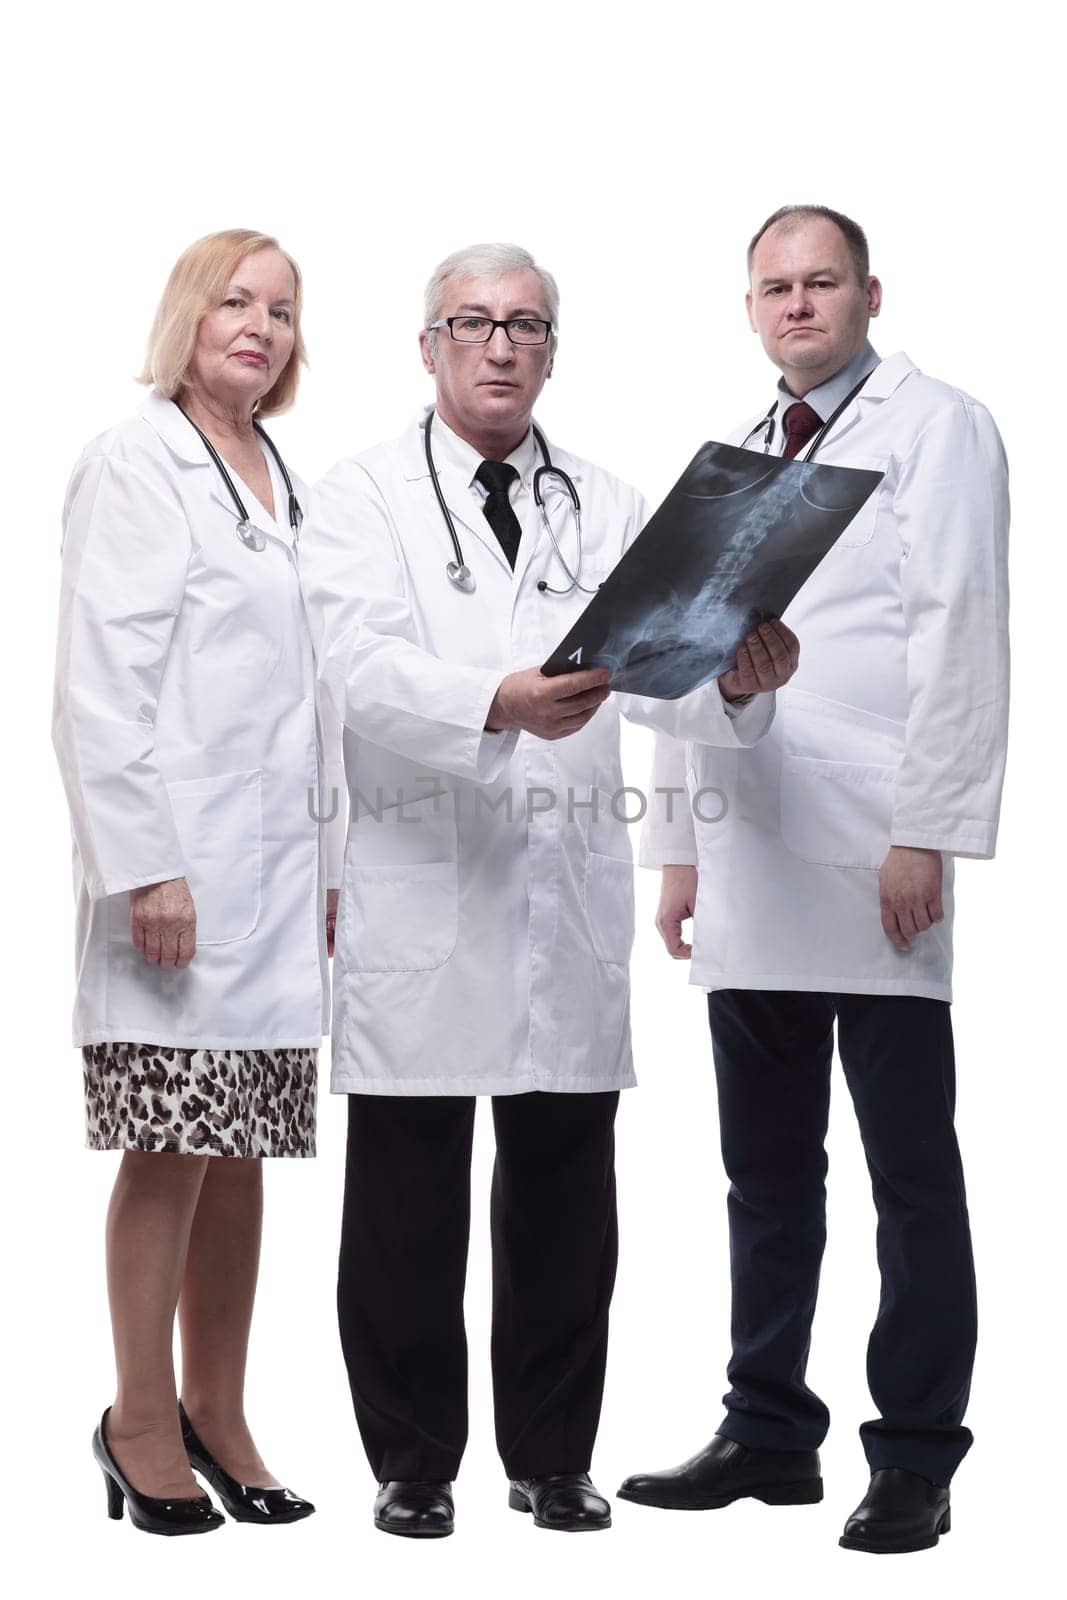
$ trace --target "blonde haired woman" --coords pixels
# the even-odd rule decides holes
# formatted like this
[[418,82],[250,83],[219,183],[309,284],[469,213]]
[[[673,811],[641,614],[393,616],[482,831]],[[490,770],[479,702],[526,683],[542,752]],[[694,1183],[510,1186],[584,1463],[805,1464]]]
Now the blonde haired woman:
[[[160,1534],[208,1531],[224,1520],[197,1486],[193,1466],[209,1479],[230,1515],[252,1522],[292,1521],[314,1510],[268,1474],[245,1421],[242,1389],[259,1254],[263,1157],[314,1155],[316,1058],[328,1008],[326,839],[308,799],[328,778],[296,558],[303,487],[293,482],[258,421],[293,404],[304,352],[300,331],[302,288],[297,264],[267,235],[237,229],[199,239],[174,266],[155,320],[143,381],[155,385],[138,415],[90,443],[74,469],[66,504],[54,737],[71,809],[77,904],[77,991],[73,1037],[83,1050],[88,1146],[123,1151],[107,1222],[107,1264],[118,1386],[93,1440],[113,1515]],[[183,1409],[179,1409],[171,1351],[175,1311],[181,1323]]]

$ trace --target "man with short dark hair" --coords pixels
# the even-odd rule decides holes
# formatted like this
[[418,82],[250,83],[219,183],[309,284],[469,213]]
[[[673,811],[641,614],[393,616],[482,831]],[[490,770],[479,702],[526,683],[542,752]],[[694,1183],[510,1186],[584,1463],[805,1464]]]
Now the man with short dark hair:
[[857,282],[865,286],[870,277],[869,248],[866,233],[859,224],[847,216],[829,207],[810,205],[788,205],[780,208],[764,221],[750,242],[747,251],[747,268],[751,277],[756,249],[766,234],[780,225],[782,233],[787,233],[806,223],[822,219],[833,224],[842,236],[854,269]]
[[[804,1380],[825,1235],[825,1140],[834,1032],[873,1180],[882,1296],[868,1350],[868,1378],[879,1416],[860,1428],[872,1482],[840,1540],[848,1548],[885,1552],[929,1548],[949,1526],[949,1481],[972,1440],[963,1423],[975,1346],[975,1290],[963,1175],[953,1122],[955,1083],[950,1011],[953,858],[993,856],[1007,741],[1007,463],[990,414],[964,393],[922,375],[903,352],[881,361],[866,336],[883,298],[859,225],[823,207],[784,207],[765,222],[749,248],[748,317],[781,377],[774,406],[734,441],[750,448],[884,472],[884,480],[784,615],[805,641],[804,658],[766,737],[751,749],[726,753],[690,744],[691,784],[724,792],[724,819],[697,827],[688,807],[646,824],[642,862],[664,868],[658,925],[671,956],[692,959],[692,980],[707,988],[729,1200],[733,1317],[726,1416],[710,1445],[677,1470],[628,1478],[621,1497],[662,1507],[714,1508],[748,1495],[770,1504],[810,1503],[823,1498],[818,1453],[830,1414]],[[660,735],[653,791],[685,782],[686,746]],[[681,942],[682,920],[695,913],[692,948]]]

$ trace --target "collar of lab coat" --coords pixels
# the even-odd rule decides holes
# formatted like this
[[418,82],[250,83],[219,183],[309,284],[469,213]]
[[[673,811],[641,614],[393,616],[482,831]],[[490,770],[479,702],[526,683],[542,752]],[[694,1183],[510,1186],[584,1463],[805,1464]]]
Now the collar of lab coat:
[[[875,371],[881,360],[868,339],[855,356],[827,380],[804,394],[803,402],[811,407],[822,421],[826,421],[857,385]],[[778,415],[783,419],[797,399],[789,389],[783,375],[778,382]]]
[[[435,455],[435,463],[446,504],[455,520],[478,539],[494,558],[507,568],[508,564],[496,536],[471,493],[472,472],[459,452],[447,448]],[[403,475],[407,481],[428,480],[430,476],[425,453],[425,426],[431,408],[427,405],[415,417],[400,442]],[[582,462],[568,453],[560,451],[546,438],[553,464],[562,467],[578,486],[582,476]],[[553,477],[545,483],[543,492],[546,508],[550,514],[559,496],[569,499],[559,480]],[[529,551],[520,552],[523,568],[543,534],[539,519],[537,533]],[[540,466],[539,452],[531,434],[528,441],[534,448],[533,468]],[[514,454],[516,465],[527,440]],[[515,576],[517,581],[520,575],[517,562]],[[472,450],[469,459],[476,460]]]
[[901,351],[881,361],[871,374],[858,398],[862,400],[882,400],[887,398],[912,374],[919,370],[905,352]]
[[[146,398],[139,412],[170,450],[185,466],[210,468],[212,474],[210,493],[215,500],[233,514],[235,525],[238,518],[237,508],[215,464],[197,432],[175,403],[153,390]],[[260,530],[288,545],[292,545],[292,532],[288,518],[288,507],[283,503],[276,504],[276,514],[272,524]],[[306,510],[307,498],[306,487],[289,469],[295,493],[302,510]],[[273,462],[268,458],[268,466],[274,475]],[[237,480],[240,476],[231,468],[231,476]],[[275,500],[279,497],[275,488]]]
[[[830,438],[835,443],[847,434],[866,413],[866,408],[889,398],[911,375],[919,370],[904,351],[900,351],[882,360],[872,372],[855,402],[834,425]],[[765,413],[750,417],[739,431],[738,437],[748,437],[764,421]],[[755,448],[761,449],[761,441],[757,440]]]
[[901,351],[883,360],[874,368],[856,399],[835,423],[827,436],[827,442],[836,445],[869,413],[871,408],[888,399],[912,373],[918,370],[907,355]]
[[[477,472],[484,460],[476,449],[453,431],[439,416],[435,414],[433,430],[434,452],[439,471],[452,469],[467,483],[467,487],[479,498],[485,496],[483,488],[474,489]],[[514,467],[526,491],[531,491],[533,471],[540,462],[539,451],[531,428],[512,452],[504,459]]]
[[202,441],[193,427],[174,402],[153,389],[140,408],[140,413],[168,447],[170,451],[187,465],[215,467]]

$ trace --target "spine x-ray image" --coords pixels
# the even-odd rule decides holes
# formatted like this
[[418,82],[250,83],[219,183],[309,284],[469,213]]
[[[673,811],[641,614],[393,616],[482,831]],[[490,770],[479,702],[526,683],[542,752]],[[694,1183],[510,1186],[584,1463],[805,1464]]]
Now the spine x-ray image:
[[677,698],[735,666],[737,647],[757,622],[780,616],[882,479],[880,472],[775,457],[711,441],[703,445],[654,515],[542,669],[549,676],[592,667],[611,668],[613,689],[663,699]]

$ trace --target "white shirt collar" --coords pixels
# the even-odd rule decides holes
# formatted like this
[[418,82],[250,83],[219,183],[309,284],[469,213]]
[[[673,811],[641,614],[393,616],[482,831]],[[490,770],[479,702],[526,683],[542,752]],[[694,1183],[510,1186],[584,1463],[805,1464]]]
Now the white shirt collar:
[[[485,493],[475,476],[484,458],[466,441],[460,438],[435,411],[432,427],[433,445],[436,459],[450,466],[483,498]],[[515,449],[506,458],[507,463],[515,467],[524,488],[529,491],[532,485],[533,472],[539,460],[539,452],[531,427]]]
[[[817,414],[824,423],[856,385],[879,365],[880,359],[870,343],[866,341],[863,347],[848,363],[820,385],[808,392],[803,399]],[[778,384],[778,416],[784,435],[784,414],[798,399],[788,388],[783,377]]]

